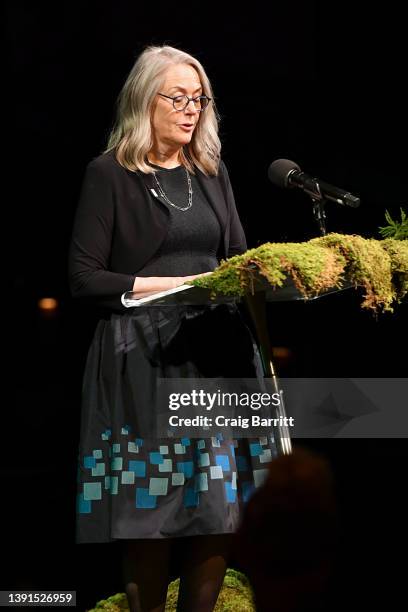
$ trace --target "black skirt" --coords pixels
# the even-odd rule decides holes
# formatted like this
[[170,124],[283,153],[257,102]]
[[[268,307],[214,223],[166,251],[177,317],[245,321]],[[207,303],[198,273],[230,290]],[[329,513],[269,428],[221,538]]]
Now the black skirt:
[[225,439],[221,433],[207,438],[146,438],[141,435],[145,418],[154,412],[158,378],[230,378],[263,376],[258,348],[237,306],[232,303],[206,306],[153,306],[130,309],[124,314],[112,314],[110,318],[99,320],[88,354],[83,383],[80,438],[78,464],[77,542],[107,542],[123,539],[175,537],[235,532],[239,524],[243,505],[265,478],[268,464],[277,454],[273,434],[256,438]]

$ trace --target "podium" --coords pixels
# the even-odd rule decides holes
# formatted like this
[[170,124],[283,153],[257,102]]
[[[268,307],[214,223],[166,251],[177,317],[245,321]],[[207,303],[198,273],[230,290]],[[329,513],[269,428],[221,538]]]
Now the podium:
[[260,353],[264,378],[270,380],[274,393],[278,393],[280,397],[280,403],[275,409],[277,424],[271,427],[279,455],[293,452],[282,391],[279,387],[279,382],[272,358],[272,352],[267,325],[266,312],[266,302],[300,301],[313,300],[330,293],[335,293],[352,286],[346,282],[341,288],[335,288],[324,291],[313,297],[307,299],[296,287],[291,278],[287,278],[281,287],[273,288],[264,277],[257,273],[249,290],[242,296],[230,296],[219,293],[214,296],[214,291],[189,284],[182,285],[177,288],[155,293],[147,297],[137,299],[132,291],[124,293],[121,298],[122,304],[127,308],[183,305],[185,306],[222,304],[223,303],[243,303],[246,307],[253,323],[257,343]]

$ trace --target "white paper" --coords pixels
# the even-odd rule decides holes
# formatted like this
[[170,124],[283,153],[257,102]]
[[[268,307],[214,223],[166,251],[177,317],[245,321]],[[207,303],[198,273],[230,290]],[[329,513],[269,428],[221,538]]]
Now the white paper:
[[121,296],[121,300],[122,304],[126,307],[131,307],[140,306],[151,302],[155,300],[178,292],[183,291],[194,288],[194,285],[182,285],[175,288],[155,293],[150,296],[138,299],[130,297],[133,292],[126,292]]

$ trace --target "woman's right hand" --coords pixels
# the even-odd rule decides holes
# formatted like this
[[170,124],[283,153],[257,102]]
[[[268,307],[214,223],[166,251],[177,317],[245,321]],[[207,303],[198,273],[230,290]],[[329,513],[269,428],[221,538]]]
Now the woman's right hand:
[[184,284],[187,280],[192,280],[199,277],[204,276],[210,275],[212,272],[210,271],[208,272],[202,273],[188,276],[180,277],[178,278],[182,279],[182,283],[180,284]]
[[205,276],[211,274],[211,271],[208,272],[192,275],[176,277],[136,277],[134,282],[133,289],[136,299],[149,296],[159,292],[175,288],[182,285],[187,281],[192,280],[201,276]]

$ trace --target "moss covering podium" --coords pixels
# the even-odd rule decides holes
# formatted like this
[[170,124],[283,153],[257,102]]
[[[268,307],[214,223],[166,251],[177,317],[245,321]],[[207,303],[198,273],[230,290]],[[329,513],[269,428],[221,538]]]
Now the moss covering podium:
[[326,294],[351,288],[363,288],[362,308],[371,309],[376,312],[391,311],[406,296],[408,289],[408,242],[391,239],[382,240],[366,239],[356,235],[329,234],[303,243],[267,243],[224,261],[212,274],[194,280],[175,289],[158,293],[138,300],[131,291],[122,295],[122,303],[129,308],[149,305],[153,307],[178,304],[195,305],[243,301],[248,309],[255,329],[265,378],[270,379],[274,392],[280,394],[281,400],[276,407],[276,417],[273,432],[280,453],[291,453],[291,444],[284,403],[273,361],[266,320],[266,302],[316,299]]

